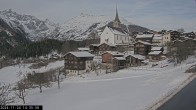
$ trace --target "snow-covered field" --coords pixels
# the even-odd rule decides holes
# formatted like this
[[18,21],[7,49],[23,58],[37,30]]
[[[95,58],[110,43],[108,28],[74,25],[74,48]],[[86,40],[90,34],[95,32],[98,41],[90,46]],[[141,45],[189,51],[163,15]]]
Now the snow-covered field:
[[[81,76],[70,77],[61,83],[61,89],[57,89],[57,84],[55,83],[51,88],[43,89],[43,93],[40,94],[38,89],[31,90],[26,98],[27,98],[27,104],[30,105],[34,104],[43,105],[44,110],[140,110],[144,109],[149,106],[155,101],[163,96],[168,92],[180,84],[190,76],[189,72],[188,74],[183,72],[191,66],[196,63],[192,58],[182,64],[174,67],[172,63],[160,62],[158,66],[152,68],[149,66],[129,68],[127,69],[121,70],[115,73],[103,74],[96,76],[96,74],[86,74],[81,77]],[[0,70],[0,82],[13,83],[17,80],[16,75],[18,66],[10,66],[12,67],[7,67]],[[39,71],[44,71],[51,68],[63,65],[63,61],[60,61],[49,64],[46,68],[43,68]],[[26,64],[23,71],[29,71]],[[162,69],[161,67],[165,65],[169,65]],[[22,102],[18,102],[17,104],[22,104]]]

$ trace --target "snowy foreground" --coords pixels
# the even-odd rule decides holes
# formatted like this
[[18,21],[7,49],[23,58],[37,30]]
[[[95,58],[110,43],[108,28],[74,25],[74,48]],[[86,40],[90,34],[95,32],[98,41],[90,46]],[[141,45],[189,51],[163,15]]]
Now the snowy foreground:
[[[87,74],[82,77],[77,76],[68,78],[61,83],[61,89],[57,89],[57,85],[56,83],[50,88],[44,88],[42,93],[40,94],[38,89],[31,90],[27,97],[27,105],[43,105],[44,110],[142,110],[151,105],[152,103],[161,98],[167,93],[174,88],[179,85],[191,75],[191,74],[183,72],[187,69],[192,65],[196,63],[192,61],[190,62],[186,62],[182,64],[175,67],[170,63],[161,63],[156,67],[152,68],[148,66],[144,67],[130,68],[119,71],[115,73],[103,74],[97,76],[94,74]],[[13,76],[16,76],[18,66],[10,66],[12,67],[7,67],[0,70],[0,82],[13,83],[18,80]],[[50,64],[46,67],[41,69],[40,71],[44,71],[44,69],[49,69],[55,66],[62,66],[64,62],[60,61],[53,64]],[[22,71],[29,71],[27,64]],[[169,65],[163,68],[160,67],[165,65]],[[22,102],[18,102],[17,104],[22,104]]]

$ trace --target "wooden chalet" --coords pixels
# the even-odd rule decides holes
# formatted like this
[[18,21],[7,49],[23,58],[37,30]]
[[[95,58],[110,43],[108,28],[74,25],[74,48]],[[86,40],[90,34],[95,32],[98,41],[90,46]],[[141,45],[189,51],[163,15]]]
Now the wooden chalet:
[[106,51],[106,52],[102,54],[102,63],[112,63],[113,58],[116,57],[123,57],[124,55],[124,54],[117,51]]
[[89,47],[90,50],[92,54],[98,54],[99,50],[99,44],[91,44]]
[[162,51],[163,53],[163,50],[164,52],[163,47],[153,47],[151,48],[151,52],[154,51]]
[[126,67],[126,59],[123,57],[114,57],[112,63],[113,67],[113,71],[119,71],[117,70],[122,69]]
[[136,41],[144,41],[145,42],[152,43],[153,38],[153,34],[138,34],[136,37]]
[[113,44],[107,43],[103,43],[99,44],[91,44],[89,47],[92,53],[95,54],[101,54],[106,51],[116,51],[117,50],[117,46]]
[[135,43],[134,46],[134,54],[138,54],[142,55],[147,56],[148,54],[151,50],[151,48],[152,44],[147,42],[141,41],[139,41]]
[[103,44],[99,44],[98,49],[99,47],[99,52],[110,51],[116,51],[117,50],[117,46],[113,44],[105,43],[101,43]]
[[91,70],[91,67],[94,55],[93,55],[88,52],[83,51],[80,51],[76,52],[71,52],[67,53],[64,57],[64,63],[66,72],[71,73],[80,74],[80,72],[89,71]]
[[142,65],[142,61],[146,60],[145,59],[145,56],[140,55],[136,54],[127,54],[129,55],[125,55],[126,60],[126,64],[128,67],[131,66],[141,66]]
[[153,51],[149,53],[148,56],[151,61],[157,61],[161,60],[161,55],[162,57],[163,53],[162,51]]

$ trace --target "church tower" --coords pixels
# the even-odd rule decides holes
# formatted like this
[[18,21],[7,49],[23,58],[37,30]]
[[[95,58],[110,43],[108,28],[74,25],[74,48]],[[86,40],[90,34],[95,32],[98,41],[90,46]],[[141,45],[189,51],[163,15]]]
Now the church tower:
[[117,4],[116,6],[116,16],[114,21],[113,22],[113,27],[118,28],[120,28],[121,23],[118,15]]

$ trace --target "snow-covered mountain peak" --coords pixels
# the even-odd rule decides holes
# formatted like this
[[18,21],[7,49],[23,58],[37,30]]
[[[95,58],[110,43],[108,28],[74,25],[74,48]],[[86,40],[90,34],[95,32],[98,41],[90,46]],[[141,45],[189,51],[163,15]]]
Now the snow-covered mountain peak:
[[[24,36],[32,41],[36,41],[44,39],[49,39],[68,40],[83,40],[89,38],[95,37],[99,37],[100,34],[103,29],[103,27],[111,23],[115,19],[114,15],[113,17],[101,15],[94,15],[83,13],[66,21],[62,24],[61,25],[54,23],[47,19],[43,20],[41,20],[31,15],[19,14],[10,9],[8,10],[0,11],[0,20],[5,22],[10,27],[14,30],[18,30],[23,33],[24,33]],[[122,17],[119,19],[121,20],[121,24],[128,25],[134,25]],[[137,32],[140,27],[139,28],[135,25],[133,26],[132,26],[131,30],[135,29]]]
[[[106,25],[114,20],[114,17],[106,16],[102,15],[98,16],[99,15],[93,15],[82,13],[80,15],[75,17],[71,19],[66,21],[60,28],[60,35],[59,37],[63,39],[83,39],[87,38],[90,33]],[[120,18],[123,25],[124,24],[128,25],[133,24],[122,18]]]
[[46,20],[44,21],[40,20],[34,16],[29,15],[19,14],[15,12],[10,9],[8,10],[0,11],[0,18],[4,20],[11,27],[16,30],[18,28],[22,29],[27,35],[27,39],[28,38],[33,41],[36,41],[47,37],[51,35],[51,34],[55,29],[57,25],[56,24],[51,22],[52,21]]

